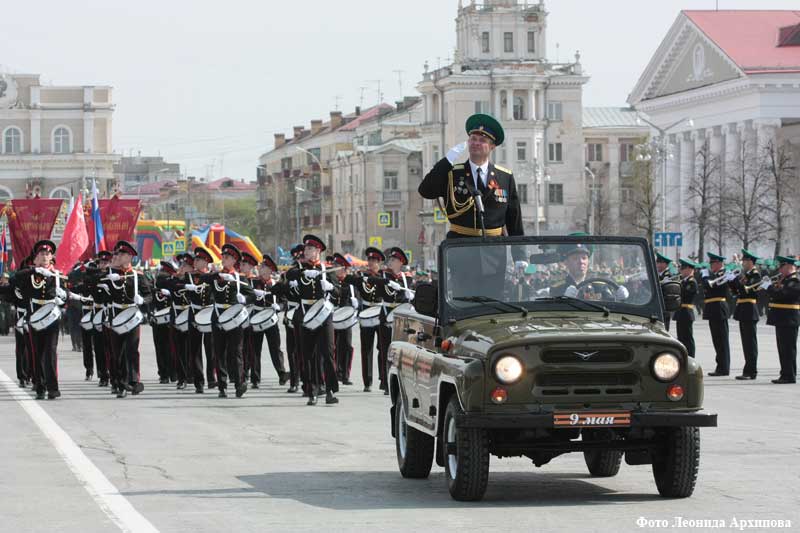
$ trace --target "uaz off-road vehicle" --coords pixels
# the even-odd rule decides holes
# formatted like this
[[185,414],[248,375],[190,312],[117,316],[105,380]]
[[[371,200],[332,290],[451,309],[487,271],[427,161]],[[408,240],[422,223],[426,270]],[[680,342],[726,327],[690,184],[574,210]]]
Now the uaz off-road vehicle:
[[716,415],[701,413],[703,398],[702,368],[663,327],[663,316],[680,304],[680,284],[659,286],[650,249],[645,239],[598,237],[510,237],[487,240],[463,239],[445,241],[439,246],[439,283],[418,285],[413,305],[396,310],[389,362],[392,431],[401,475],[410,478],[427,478],[434,461],[445,468],[449,491],[456,500],[481,500],[487,487],[490,457],[527,456],[538,467],[567,452],[582,452],[590,474],[600,477],[617,475],[623,456],[628,465],[651,465],[659,494],[668,497],[690,497],[698,474],[700,447],[699,427],[717,426]]

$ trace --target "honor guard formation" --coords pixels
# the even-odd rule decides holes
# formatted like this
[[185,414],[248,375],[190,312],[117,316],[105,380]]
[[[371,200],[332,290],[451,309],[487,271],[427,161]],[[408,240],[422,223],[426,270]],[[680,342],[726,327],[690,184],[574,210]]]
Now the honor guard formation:
[[[160,384],[174,383],[181,390],[192,384],[197,395],[214,388],[223,399],[231,392],[240,399],[250,388],[258,389],[265,377],[261,359],[265,341],[277,382],[291,393],[302,393],[309,405],[338,403],[339,385],[352,386],[353,328],[359,326],[362,391],[370,393],[375,376],[373,353],[377,345],[377,387],[388,395],[388,350],[393,337],[394,311],[415,298],[415,285],[405,252],[397,246],[385,251],[372,247],[365,249],[367,268],[355,269],[344,254],[330,252],[323,239],[308,234],[291,251],[292,265],[282,268],[267,254],[261,260],[229,243],[221,247],[221,265],[215,265],[210,252],[201,246],[161,263],[155,274],[133,267],[138,251],[125,240],[62,273],[54,268],[55,243],[45,239],[34,244],[30,257],[9,277],[0,278],[0,296],[15,310],[16,374],[20,387],[32,386],[38,399],[59,397],[57,343],[64,307],[70,302],[80,309],[80,343],[87,382],[97,375],[99,387],[108,387],[119,398],[143,393],[139,345],[142,325],[151,325]],[[775,257],[776,272],[766,270],[766,261],[743,249],[741,264],[725,264],[726,258],[709,252],[707,265],[682,258],[677,263],[677,273],[672,275],[673,260],[659,253],[655,257],[661,283],[680,283],[680,308],[664,323],[668,331],[674,320],[677,338],[694,358],[693,326],[698,310],[709,325],[717,362],[710,376],[727,376],[730,372],[729,318],[737,320],[746,363],[738,380],[755,380],[758,374],[757,324],[766,313],[766,323],[775,328],[781,371],[771,383],[784,384],[796,382],[796,350],[800,313],[800,281],[797,274],[798,258],[792,255]],[[447,239],[482,238],[523,235],[522,216],[513,172],[490,162],[491,152],[505,140],[502,126],[493,117],[477,113],[466,121],[468,141],[451,148],[420,182],[419,194],[438,202],[451,224]],[[563,251],[563,271],[528,271],[525,257],[516,257],[515,289],[531,297],[580,298],[586,294],[578,289],[587,277],[592,250],[579,244]],[[454,264],[475,295],[475,287],[502,291],[503,280],[484,276],[478,264]],[[620,268],[608,268],[608,274],[625,282],[637,282]],[[620,282],[612,297],[621,302],[629,297],[628,288]],[[281,326],[286,340],[286,356],[281,350]]]

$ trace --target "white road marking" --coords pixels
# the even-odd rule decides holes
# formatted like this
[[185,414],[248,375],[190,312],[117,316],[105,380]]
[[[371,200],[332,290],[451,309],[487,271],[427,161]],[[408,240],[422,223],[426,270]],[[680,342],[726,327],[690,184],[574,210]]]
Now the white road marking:
[[31,418],[60,454],[78,480],[105,514],[124,532],[139,533],[158,532],[154,525],[136,510],[130,503],[89,459],[63,429],[23,390],[0,369],[0,382]]

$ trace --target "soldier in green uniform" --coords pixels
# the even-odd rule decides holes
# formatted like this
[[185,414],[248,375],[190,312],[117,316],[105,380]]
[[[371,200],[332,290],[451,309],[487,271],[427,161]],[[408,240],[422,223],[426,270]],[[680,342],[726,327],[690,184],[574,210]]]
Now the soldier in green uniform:
[[703,318],[708,321],[711,335],[716,354],[716,368],[708,376],[728,376],[730,371],[730,352],[728,319],[730,315],[727,300],[729,293],[727,284],[735,279],[735,274],[724,271],[724,265],[725,257],[709,252],[710,269],[702,269],[701,274],[705,297],[704,301]]
[[731,288],[736,297],[734,313],[734,319],[739,322],[739,327],[745,361],[743,373],[735,378],[739,380],[751,380],[756,379],[757,373],[758,346],[757,337],[757,324],[760,317],[757,304],[757,291],[762,277],[755,264],[760,259],[748,250],[742,248],[742,262],[743,274],[730,283]]
[[769,277],[764,280],[761,287],[767,290],[770,298],[767,323],[775,327],[777,344],[781,368],[779,378],[771,381],[775,384],[796,384],[796,363],[798,328],[800,324],[800,281],[797,274],[797,258],[793,256],[779,256],[775,258],[779,264],[780,279],[774,285]]
[[679,268],[681,279],[681,305],[679,309],[675,311],[673,318],[676,323],[678,340],[686,347],[689,356],[695,357],[695,342],[693,336],[693,322],[695,321],[694,300],[698,290],[698,286],[695,276],[695,269],[699,266],[694,262],[687,259],[680,259],[679,264]]
[[[656,255],[656,267],[658,274],[659,284],[669,280],[670,276],[670,272],[669,268],[672,261],[669,257],[657,252]],[[665,327],[668,332],[670,328],[670,315],[665,313]]]

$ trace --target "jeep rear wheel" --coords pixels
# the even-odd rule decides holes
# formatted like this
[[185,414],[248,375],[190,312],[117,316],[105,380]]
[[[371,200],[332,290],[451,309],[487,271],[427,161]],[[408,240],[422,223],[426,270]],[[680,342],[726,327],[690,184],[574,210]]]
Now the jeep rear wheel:
[[456,394],[450,398],[445,415],[442,437],[444,440],[446,477],[449,491],[453,499],[461,501],[476,501],[482,499],[488,484],[489,460],[488,435],[484,429],[474,428],[456,428],[456,416],[462,413]]
[[[590,474],[595,477],[612,477],[618,474],[622,460],[623,452],[619,450],[588,450],[584,452],[584,458]],[[610,429],[601,429],[599,430],[584,430],[582,440],[589,442],[621,440],[620,437]]]
[[406,478],[427,478],[431,470],[434,452],[434,438],[408,425],[405,413],[402,390],[400,391],[395,409],[395,424],[396,446],[398,465],[402,476]]
[[684,498],[692,495],[698,474],[700,455],[700,436],[698,427],[679,427],[677,428],[668,428],[665,433],[666,445],[654,458],[652,468],[657,487],[661,496],[673,498]]

